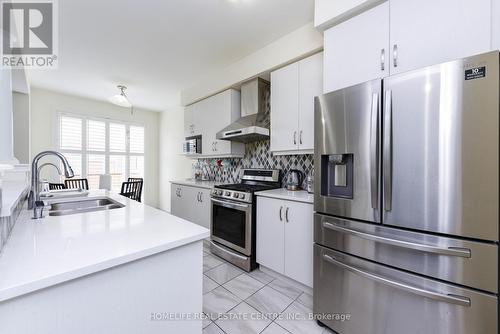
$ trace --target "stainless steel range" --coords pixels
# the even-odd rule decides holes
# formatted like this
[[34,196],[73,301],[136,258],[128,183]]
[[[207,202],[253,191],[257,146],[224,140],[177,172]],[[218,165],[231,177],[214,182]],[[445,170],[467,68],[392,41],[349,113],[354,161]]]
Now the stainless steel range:
[[211,251],[215,254],[223,258],[246,271],[250,271],[256,268],[255,252],[256,218],[256,202],[254,192],[278,188],[281,187],[280,170],[253,169],[244,169],[241,173],[241,183],[217,186],[212,190],[211,197]]

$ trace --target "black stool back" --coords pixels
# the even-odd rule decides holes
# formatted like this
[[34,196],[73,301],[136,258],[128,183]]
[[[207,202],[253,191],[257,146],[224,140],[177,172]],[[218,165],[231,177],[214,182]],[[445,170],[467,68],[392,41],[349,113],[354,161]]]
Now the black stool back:
[[67,188],[68,189],[80,189],[89,190],[88,180],[86,179],[66,179],[65,181],[65,185]]
[[129,182],[123,182],[121,188],[120,195],[124,196],[136,201],[141,202],[141,198],[143,182],[141,181],[133,181]]

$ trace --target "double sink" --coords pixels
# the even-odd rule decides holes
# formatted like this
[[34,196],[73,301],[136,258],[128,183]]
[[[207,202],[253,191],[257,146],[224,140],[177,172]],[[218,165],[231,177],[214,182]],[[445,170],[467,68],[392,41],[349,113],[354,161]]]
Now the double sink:
[[86,198],[84,199],[81,198],[77,199],[73,198],[69,199],[60,200],[53,199],[45,201],[47,206],[50,206],[48,213],[49,216],[62,216],[74,214],[98,211],[102,211],[116,209],[125,207],[124,205],[108,197],[103,196],[101,197]]

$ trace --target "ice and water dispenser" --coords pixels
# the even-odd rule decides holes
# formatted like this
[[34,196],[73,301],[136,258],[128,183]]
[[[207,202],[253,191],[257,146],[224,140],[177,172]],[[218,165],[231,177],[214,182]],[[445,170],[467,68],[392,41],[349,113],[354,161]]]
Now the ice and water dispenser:
[[330,154],[330,155],[321,155],[321,196],[346,198],[353,199],[353,165],[354,163],[353,154]]

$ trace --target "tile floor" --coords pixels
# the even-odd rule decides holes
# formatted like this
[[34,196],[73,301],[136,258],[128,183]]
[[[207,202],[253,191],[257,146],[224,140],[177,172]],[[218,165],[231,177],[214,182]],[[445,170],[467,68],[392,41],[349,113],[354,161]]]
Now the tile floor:
[[[330,334],[334,332],[318,326],[314,320],[309,320],[309,316],[312,312],[312,296],[308,293],[296,288],[279,278],[272,276],[257,269],[250,273],[245,272],[216,256],[211,254],[208,246],[205,242],[204,247],[203,272],[203,312],[207,315],[207,319],[203,321],[203,334],[250,334],[254,333],[273,334]],[[298,314],[300,319],[291,318]]]

